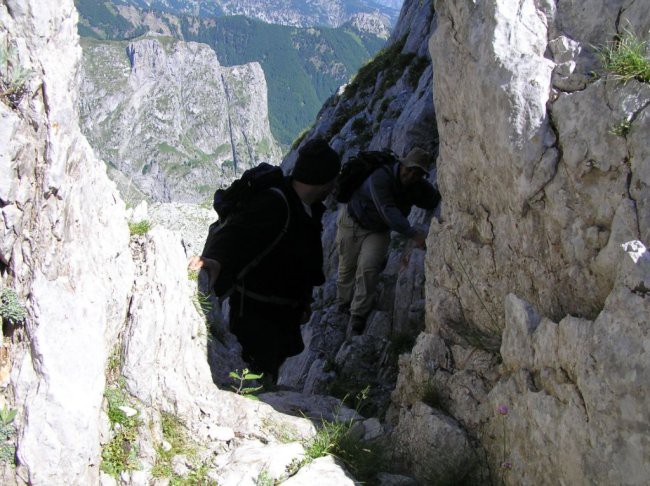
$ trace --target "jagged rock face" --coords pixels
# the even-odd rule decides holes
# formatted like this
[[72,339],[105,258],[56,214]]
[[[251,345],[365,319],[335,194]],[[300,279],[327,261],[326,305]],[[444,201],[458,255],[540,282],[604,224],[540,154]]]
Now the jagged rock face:
[[[138,470],[121,474],[121,484],[146,484],[153,481],[152,472],[164,434],[161,414],[172,414],[185,424],[193,440],[201,445],[201,459],[210,470],[207,476],[223,485],[249,477],[252,484],[266,467],[275,478],[286,477],[286,467],[304,457],[303,440],[315,432],[309,420],[281,415],[269,405],[222,391],[212,381],[244,365],[223,329],[210,346],[218,370],[209,369],[206,322],[196,303],[196,284],[187,280],[186,255],[175,234],[155,227],[148,235],[130,239],[124,204],[79,128],[74,76],[81,57],[76,30],[76,13],[72,1],[22,1],[0,5],[0,42],[16,49],[14,63],[31,70],[24,96],[0,99],[1,182],[2,242],[0,254],[3,285],[10,284],[22,296],[27,312],[24,329],[13,329],[13,336],[3,338],[3,359],[8,345],[13,363],[10,385],[3,383],[2,401],[18,412],[14,422],[16,428],[17,466],[2,469],[2,484],[116,484],[115,480],[100,471],[103,449],[117,431],[109,428],[104,396],[107,374],[120,373],[130,400],[127,412],[137,414],[141,423],[137,431]],[[309,469],[340,479],[348,477],[339,465],[320,460]],[[331,413],[338,401],[330,402],[326,411],[318,406],[325,401],[314,398],[314,414]],[[175,457],[174,469],[189,472],[184,459]],[[117,359],[108,371],[109,354]],[[279,445],[280,438],[293,440],[291,444]],[[247,452],[256,451],[253,461]]]
[[[432,262],[432,268],[445,269],[431,275],[437,295],[433,300],[448,299],[449,316],[435,316],[435,325],[454,321],[453,310],[462,305],[465,318],[457,327],[469,326],[497,336],[503,326],[503,298],[513,290],[545,314],[557,319],[569,313],[590,318],[597,316],[614,284],[620,243],[637,238],[647,241],[650,236],[647,214],[648,179],[646,137],[650,86],[633,80],[625,85],[605,78],[583,85],[588,72],[596,68],[593,46],[608,43],[617,29],[618,6],[592,10],[582,22],[583,6],[539,8],[527,1],[518,12],[499,4],[475,8],[463,3],[454,6],[442,1],[437,7],[439,27],[431,40],[431,55],[435,61],[434,82],[438,121],[442,141],[438,175],[444,198],[443,224],[432,237],[445,249]],[[619,25],[637,25],[640,32],[647,32],[647,15],[634,15],[635,1],[619,20]],[[625,119],[635,120],[628,136],[615,135],[611,129]],[[580,91],[565,91],[556,84],[580,86]],[[589,24],[599,24],[599,29],[584,29]]]
[[[337,206],[333,205],[323,218],[324,232],[325,270],[329,282],[319,290],[314,306],[315,312],[304,332],[306,347],[305,353],[288,360],[281,374],[280,382],[310,392],[327,390],[334,380],[340,381],[344,375],[351,379],[360,390],[366,384],[372,384],[376,392],[372,398],[379,409],[384,409],[395,380],[396,358],[394,340],[411,341],[424,329],[424,281],[422,268],[424,253],[398,237],[394,239],[381,280],[376,309],[369,319],[368,335],[344,346],[347,316],[334,312],[332,306],[336,292],[335,283],[338,261],[335,243]],[[403,33],[386,48],[393,53],[379,63],[377,80],[360,86],[352,93],[341,93],[324,106],[314,126],[301,143],[316,137],[324,137],[346,159],[358,150],[390,148],[400,156],[416,145],[435,152],[437,145],[431,87],[431,68],[423,64],[433,20],[430,2],[407,1],[396,29]],[[410,217],[412,224],[426,228],[431,215],[421,210],[414,210]],[[297,156],[297,150],[292,150],[283,161],[283,169],[290,171]],[[362,135],[355,126],[355,120],[365,127]],[[396,57],[404,60],[406,66],[396,66]],[[385,85],[381,80],[394,78],[393,84]],[[332,371],[332,362],[337,366],[338,375]]]
[[[411,354],[400,361],[401,371],[389,417],[401,429],[403,411],[424,402],[456,418],[484,447],[493,473],[508,484],[609,483],[643,484],[648,478],[648,434],[639,418],[650,405],[643,385],[650,377],[646,326],[650,308],[647,289],[650,272],[647,253],[635,263],[620,247],[625,241],[650,239],[647,204],[650,193],[648,148],[650,85],[633,80],[625,84],[610,78],[591,79],[588,72],[600,69],[592,46],[605,44],[626,26],[647,39],[650,17],[639,2],[582,3],[522,2],[516,10],[504,2],[435,2],[438,26],[429,42],[434,68],[434,96],[440,141],[438,179],[443,199],[441,221],[432,224],[428,240],[426,298],[427,332],[421,335]],[[622,120],[632,121],[628,134],[615,134]]]
[[5,2],[0,8],[0,42],[16,49],[16,62],[31,71],[26,94],[13,110],[4,99],[0,103],[0,169],[2,212],[0,256],[3,280],[9,279],[24,297],[28,313],[23,344],[15,335],[14,362],[11,380],[20,433],[17,450],[19,477],[31,484],[95,484],[98,478],[100,450],[98,421],[104,387],[104,370],[109,348],[126,313],[127,296],[133,279],[133,266],[128,251],[129,234],[124,215],[124,205],[78,127],[74,75],[81,53],[76,40],[76,13],[72,0]]
[[[310,139],[317,137],[325,138],[344,160],[359,150],[375,150],[390,149],[400,156],[405,155],[412,147],[417,146],[435,153],[437,149],[437,136],[432,96],[432,79],[430,62],[428,58],[427,42],[434,28],[432,2],[408,0],[404,5],[398,22],[384,50],[370,64],[373,68],[372,75],[362,75],[363,69],[351,83],[344,87],[323,106],[312,128],[301,141],[300,146]],[[295,162],[298,150],[293,150],[283,159],[283,167],[289,170]]]
[[352,16],[347,23],[360,32],[363,32],[373,34],[383,39],[387,39],[390,34],[390,24],[389,20],[386,16],[376,13],[359,13]]
[[103,42],[83,40],[84,58],[81,80],[81,112],[82,128],[93,146],[109,166],[126,176],[127,182],[120,176],[122,193],[128,193],[131,184],[155,201],[201,202],[209,199],[215,188],[226,184],[237,174],[262,160],[277,163],[281,152],[270,131],[265,77],[258,63],[226,68],[221,66],[214,52],[207,45],[181,42],[167,37],[153,37],[130,42]]

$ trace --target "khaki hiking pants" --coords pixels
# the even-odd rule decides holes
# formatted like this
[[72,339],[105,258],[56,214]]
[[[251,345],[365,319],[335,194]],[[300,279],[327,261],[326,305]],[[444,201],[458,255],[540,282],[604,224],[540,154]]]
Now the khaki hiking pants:
[[338,251],[339,260],[337,286],[337,298],[340,303],[349,303],[351,315],[365,317],[373,307],[379,275],[383,269],[390,241],[390,231],[374,232],[360,227],[348,213],[347,206],[341,206],[337,220],[337,230],[336,243]]

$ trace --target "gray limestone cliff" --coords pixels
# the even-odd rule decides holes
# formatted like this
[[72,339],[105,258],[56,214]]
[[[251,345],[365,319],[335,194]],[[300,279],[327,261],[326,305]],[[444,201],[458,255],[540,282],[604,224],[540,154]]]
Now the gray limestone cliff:
[[3,284],[11,284],[25,302],[28,315],[24,329],[13,330],[2,346],[9,346],[13,364],[10,380],[2,385],[12,396],[18,412],[16,420],[21,425],[17,442],[18,477],[33,484],[51,484],[53,477],[67,483],[90,483],[97,478],[100,449],[99,419],[104,387],[104,370],[110,343],[116,340],[119,324],[126,318],[127,296],[133,280],[134,268],[128,249],[129,232],[124,215],[124,205],[79,129],[73,73],[81,55],[76,33],[76,14],[72,2],[21,2],[4,2],[0,9],[0,40],[2,45],[14,47],[14,63],[30,71],[23,98],[13,108],[0,102],[1,191],[2,233],[0,254]]
[[[517,8],[504,2],[406,1],[389,46],[390,64],[380,56],[324,107],[306,139],[324,135],[345,159],[360,148],[391,148],[400,156],[415,144],[439,151],[435,173],[442,196],[441,212],[431,222],[425,259],[394,240],[382,278],[378,302],[363,336],[345,340],[345,319],[333,306],[336,251],[333,243],[335,212],[328,216],[325,237],[331,279],[318,297],[318,313],[305,330],[309,348],[284,366],[283,381],[308,390],[352,390],[367,382],[379,390],[374,397],[390,445],[394,470],[413,475],[419,484],[474,484],[492,481],[510,484],[644,484],[650,476],[650,438],[646,427],[650,376],[648,335],[650,260],[644,248],[650,241],[648,125],[650,85],[635,78],[625,83],[604,71],[596,51],[630,32],[647,43],[650,19],[641,2],[519,2]],[[431,61],[412,88],[405,82],[418,57],[402,58],[410,51]],[[294,151],[282,162],[289,168],[295,159]],[[389,408],[381,414],[387,392],[391,395]],[[392,369],[397,358],[399,367],[395,385]],[[403,339],[416,333],[415,345]],[[397,74],[390,69],[405,62]]]
[[[8,60],[0,72],[0,263],[0,290],[13,289],[26,316],[15,321],[2,310],[2,340],[0,344],[0,408],[2,415],[0,446],[0,482],[7,485],[96,484],[147,484],[157,481],[198,481],[204,484],[253,484],[260,475],[304,484],[319,476],[334,484],[354,484],[341,465],[326,457],[305,464],[305,446],[314,433],[312,421],[279,413],[274,406],[225,391],[224,376],[245,366],[226,331],[218,308],[213,308],[208,327],[206,302],[187,273],[185,251],[177,235],[157,226],[144,235],[130,235],[125,204],[78,126],[76,75],[82,55],[76,31],[77,14],[72,1],[15,0],[0,5],[0,45],[7,46]],[[340,408],[338,401],[316,397],[304,409],[312,408],[314,417]],[[281,403],[288,398],[269,396],[268,402]],[[246,73],[229,73],[245,79]]]
[[206,45],[179,41],[165,36],[150,36],[130,42],[105,42],[83,39],[83,59],[80,81],[81,90],[80,109],[82,130],[98,154],[109,165],[109,172],[125,196],[137,200],[137,195],[130,195],[135,189],[154,201],[201,202],[209,200],[215,189],[228,183],[244,170],[262,161],[279,163],[280,149],[270,131],[266,82],[260,64],[254,63],[231,67],[221,66],[214,52]]
[[[443,406],[479,439],[494,467],[493,474],[503,474],[506,483],[643,484],[650,475],[650,438],[643,424],[650,404],[647,386],[650,378],[648,319],[650,312],[648,255],[634,260],[625,251],[629,240],[650,243],[648,200],[650,193],[650,160],[648,150],[650,84],[633,79],[626,83],[604,73],[595,48],[607,46],[627,31],[648,42],[650,17],[643,2],[519,2],[518,9],[501,2],[435,2],[439,25],[429,43],[434,67],[434,96],[440,140],[438,179],[444,201],[440,221],[432,225],[428,241],[437,248],[427,254],[426,334],[421,336],[410,360],[403,362],[404,385],[393,395],[401,410],[417,400],[409,374],[431,383]],[[506,416],[495,412],[500,404],[510,408]],[[615,129],[627,120],[629,131]]]

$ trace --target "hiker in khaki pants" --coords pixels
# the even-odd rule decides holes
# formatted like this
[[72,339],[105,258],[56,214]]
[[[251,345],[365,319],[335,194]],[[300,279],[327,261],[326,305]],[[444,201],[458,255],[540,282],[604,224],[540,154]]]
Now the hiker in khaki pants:
[[376,287],[384,265],[390,240],[390,231],[396,231],[412,239],[418,247],[424,248],[426,235],[411,226],[407,218],[413,205],[426,209],[435,209],[440,200],[440,194],[426,179],[433,157],[430,153],[415,147],[400,161],[376,169],[353,194],[347,205],[340,207],[337,222],[338,227],[336,241],[339,258],[337,286],[337,300],[340,312],[350,312],[349,328],[351,334],[359,335],[364,331],[367,317],[374,304]]
[[[337,222],[338,228],[336,241],[339,257],[337,295],[341,303],[347,303],[354,309],[355,315],[366,316],[370,311],[374,303],[374,294],[380,274],[384,266],[384,262],[390,241],[390,231],[375,232],[363,228],[352,219],[345,207],[339,211]],[[344,304],[343,308],[348,307]]]

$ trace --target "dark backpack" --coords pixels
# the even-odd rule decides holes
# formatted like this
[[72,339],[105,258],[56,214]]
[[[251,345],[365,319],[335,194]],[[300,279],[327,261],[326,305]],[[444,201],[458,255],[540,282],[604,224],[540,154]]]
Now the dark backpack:
[[255,194],[267,190],[271,190],[284,200],[287,207],[287,219],[282,229],[274,241],[250,262],[237,272],[234,277],[220,274],[214,288],[215,294],[223,298],[227,297],[235,285],[269,253],[280,241],[286,233],[290,222],[290,212],[289,203],[281,188],[284,182],[284,176],[282,171],[279,167],[263,162],[257,166],[247,170],[227,188],[217,190],[214,195],[213,206],[218,215],[218,220],[210,225],[208,235],[203,249],[202,256],[210,258],[210,250],[219,244],[220,230],[227,226],[229,217],[245,208]]
[[263,162],[256,166],[245,171],[240,178],[236,180],[227,188],[223,189],[219,189],[215,192],[213,202],[213,207],[217,213],[220,221],[225,221],[232,213],[242,209],[255,194],[261,191],[274,187],[280,187],[283,183],[284,176],[282,171],[279,167]]
[[349,159],[343,166],[337,180],[337,184],[334,193],[335,197],[338,202],[345,203],[349,202],[353,194],[374,171],[379,168],[397,162],[397,159],[391,151],[362,151]]

